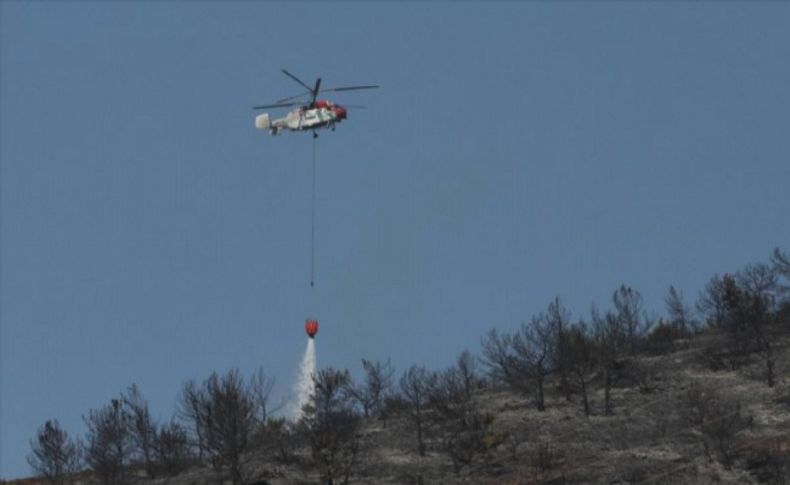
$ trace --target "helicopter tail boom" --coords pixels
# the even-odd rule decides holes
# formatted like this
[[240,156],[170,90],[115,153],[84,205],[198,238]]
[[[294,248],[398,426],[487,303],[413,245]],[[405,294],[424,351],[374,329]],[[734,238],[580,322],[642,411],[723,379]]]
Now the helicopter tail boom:
[[255,119],[255,127],[258,129],[267,129],[271,128],[271,123],[269,115],[270,114],[264,113],[259,115]]

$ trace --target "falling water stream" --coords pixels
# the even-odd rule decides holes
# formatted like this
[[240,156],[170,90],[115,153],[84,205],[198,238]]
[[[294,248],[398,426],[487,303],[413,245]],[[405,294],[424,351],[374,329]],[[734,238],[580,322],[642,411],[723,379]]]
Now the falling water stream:
[[314,384],[313,377],[316,372],[317,360],[316,356],[315,341],[313,338],[308,338],[305,350],[300,366],[296,382],[294,388],[294,394],[296,398],[290,413],[292,419],[296,421],[301,418],[303,406],[307,404],[314,391]]

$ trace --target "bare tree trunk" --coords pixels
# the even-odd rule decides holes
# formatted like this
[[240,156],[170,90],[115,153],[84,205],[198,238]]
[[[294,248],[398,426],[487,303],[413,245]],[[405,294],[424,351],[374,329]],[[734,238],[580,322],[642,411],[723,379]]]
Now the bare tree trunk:
[[424,442],[423,438],[422,421],[421,417],[418,417],[416,421],[417,426],[418,442],[418,451],[420,456],[424,457],[426,451]]
[[584,408],[585,416],[589,418],[590,412],[589,403],[588,398],[586,384],[584,377],[582,376],[580,380],[581,384],[581,388]]
[[605,399],[604,411],[607,416],[613,414],[611,406],[611,379],[609,370],[606,366],[604,369]]
[[541,370],[539,370],[536,380],[536,388],[537,408],[540,412],[545,410],[544,389],[544,380],[543,375]]
[[775,384],[775,370],[776,354],[770,340],[770,335],[764,335],[760,337],[761,354],[764,356],[766,365],[766,373],[767,385],[771,388],[773,388]]
[[566,401],[571,402],[571,391],[569,383],[567,377],[567,372],[563,369],[561,376],[561,387],[563,392],[565,396]]

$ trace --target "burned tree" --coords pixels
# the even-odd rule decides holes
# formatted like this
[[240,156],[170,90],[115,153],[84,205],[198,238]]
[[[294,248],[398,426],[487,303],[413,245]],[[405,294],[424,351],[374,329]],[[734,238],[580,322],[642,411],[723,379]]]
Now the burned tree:
[[393,388],[393,378],[395,370],[388,359],[385,363],[370,361],[366,359],[362,359],[362,364],[365,375],[365,380],[357,385],[350,385],[347,390],[350,397],[358,402],[362,408],[365,417],[369,417],[372,415],[379,415],[384,401]]
[[255,407],[255,415],[257,423],[265,423],[272,412],[276,412],[277,408],[270,410],[268,405],[270,396],[275,384],[275,379],[266,375],[262,369],[257,369],[250,378],[248,386],[248,391]]
[[360,425],[360,417],[344,396],[344,391],[352,382],[347,370],[337,370],[329,368],[320,371],[315,377],[315,393],[310,402],[305,406],[303,419],[300,424],[310,441],[312,456],[316,464],[322,480],[329,485],[340,479],[347,483],[356,465],[359,449],[358,429]]
[[177,422],[171,422],[170,424],[162,426],[158,432],[153,443],[153,454],[160,469],[168,476],[175,476],[187,469],[193,459],[193,455],[190,447],[186,429]]
[[206,434],[206,450],[213,467],[218,470],[228,469],[234,484],[242,483],[242,458],[245,452],[249,450],[257,422],[255,413],[257,404],[254,397],[247,389],[238,370],[232,370],[223,376],[212,374],[204,384],[206,400],[202,404],[203,427]]
[[580,322],[566,331],[566,360],[569,372],[578,388],[581,395],[585,416],[590,416],[590,407],[588,395],[588,387],[598,362],[596,355],[597,350],[593,338],[584,322]]
[[529,375],[525,368],[519,365],[512,351],[512,336],[506,333],[501,333],[494,327],[481,341],[482,349],[482,360],[487,367],[492,378],[523,394],[529,393],[531,386]]
[[723,304],[724,304],[722,326],[726,333],[731,365],[733,370],[746,362],[750,353],[755,352],[761,356],[766,366],[766,379],[769,387],[773,387],[775,382],[775,366],[777,355],[774,339],[773,310],[773,299],[770,292],[773,288],[773,284],[767,285],[765,274],[759,271],[759,275],[740,273],[734,277],[726,275],[722,282]]
[[642,308],[642,295],[637,291],[622,284],[614,293],[612,299],[614,306],[614,313],[622,330],[630,355],[635,355],[637,350],[637,345],[647,329],[645,323],[641,320]]
[[261,424],[259,420],[268,392],[260,392],[261,378],[255,378],[247,385],[238,371],[234,369],[221,376],[214,373],[199,387],[192,381],[188,381],[183,385],[180,402],[182,416],[188,420],[196,437],[199,450],[217,472],[227,472],[234,484],[243,482],[243,459],[254,443],[253,435]]
[[515,354],[526,366],[527,371],[531,374],[534,385],[536,408],[541,411],[545,410],[545,395],[544,391],[545,379],[552,371],[553,357],[556,346],[556,337],[555,329],[545,315],[541,315],[532,318],[529,325],[522,327],[520,332],[514,335],[513,348]]
[[519,392],[526,393],[533,392],[536,408],[541,411],[545,410],[544,384],[548,375],[552,372],[556,338],[555,329],[544,313],[532,318],[529,324],[522,324],[518,331],[511,335],[507,334],[500,335],[494,328],[483,341],[483,360],[491,371],[493,376]]
[[457,359],[456,364],[456,368],[463,387],[464,393],[467,399],[471,399],[472,394],[480,385],[478,366],[476,358],[468,350],[464,350]]
[[129,431],[131,420],[130,415],[124,411],[122,399],[113,399],[111,403],[97,410],[91,410],[87,417],[82,417],[87,427],[85,458],[86,462],[103,483],[110,485],[122,484],[127,483],[127,468],[131,461],[134,451],[134,441]]
[[35,474],[45,480],[50,485],[62,485],[66,483],[66,477],[79,470],[81,459],[81,448],[79,442],[69,438],[68,433],[61,428],[57,420],[48,420],[38,431],[35,438],[30,442],[31,452],[27,457],[27,461]]
[[[716,328],[720,327],[724,318],[724,310],[723,278],[715,274],[709,281],[700,293],[696,306],[699,312],[706,317],[706,322],[709,327]],[[725,279],[730,276],[725,274]]]
[[771,261],[774,273],[777,275],[777,282],[775,292],[777,296],[777,306],[775,311],[776,317],[777,330],[787,333],[790,328],[790,256],[782,252],[777,247],[774,251],[771,257]]
[[298,459],[296,452],[299,447],[302,446],[299,423],[294,423],[283,417],[280,418],[269,418],[265,424],[265,433],[266,439],[263,443],[262,450],[272,456],[279,462],[285,464],[295,463]]
[[747,265],[736,273],[735,277],[739,286],[746,291],[755,294],[766,295],[770,295],[777,289],[778,283],[778,275],[775,268],[763,263],[751,264]]
[[724,343],[722,352],[716,345],[709,346],[707,352],[711,357],[712,364],[718,369],[724,361],[733,370],[752,361],[752,354],[756,353],[765,364],[765,377],[769,387],[775,385],[777,354],[776,342],[781,326],[781,322],[789,316],[790,306],[785,302],[783,307],[781,300],[783,289],[780,279],[786,269],[786,257],[776,249],[772,258],[773,266],[763,264],[749,265],[733,275],[727,273],[722,277],[715,276],[707,285],[699,300],[698,307],[705,312],[710,326],[721,331]]
[[548,325],[553,329],[555,350],[553,352],[553,366],[559,376],[560,382],[560,389],[564,395],[566,400],[570,401],[571,397],[571,391],[569,382],[569,378],[567,340],[567,334],[571,316],[569,311],[563,306],[558,296],[548,307],[546,316]]
[[188,437],[190,446],[197,450],[197,457],[202,462],[205,456],[206,442],[204,426],[205,419],[203,413],[204,403],[207,399],[203,389],[193,380],[191,379],[183,383],[177,402],[177,415],[183,422],[187,423]]
[[597,363],[602,375],[604,387],[604,415],[610,415],[614,413],[611,403],[611,389],[617,377],[616,370],[619,365],[618,358],[622,352],[625,345],[626,339],[620,319],[609,311],[602,317],[594,307],[592,313],[592,330],[595,346]]
[[436,377],[427,371],[424,367],[413,365],[401,375],[400,384],[401,393],[407,409],[409,417],[416,429],[418,450],[419,456],[425,456],[426,451],[425,440],[426,423],[424,413],[427,406],[433,381]]
[[466,357],[470,355],[466,351],[459,359],[457,365],[437,374],[431,381],[428,401],[432,411],[430,419],[440,439],[441,448],[451,459],[455,472],[459,473],[462,468],[470,464],[476,455],[483,453],[486,449],[485,438],[493,421],[493,416],[482,412],[472,398],[470,374]]
[[697,328],[697,323],[692,314],[692,310],[683,300],[682,293],[675,289],[674,286],[670,286],[668,293],[664,300],[668,315],[669,323],[675,331],[675,335],[686,336],[692,333]]
[[731,465],[737,448],[736,444],[737,434],[747,426],[749,420],[742,412],[740,403],[726,398],[711,387],[695,384],[687,391],[683,413],[684,419],[692,428],[699,438],[709,459],[713,458],[715,454],[723,465],[728,469]]
[[787,284],[778,284],[778,289],[783,292],[790,293],[790,255],[785,254],[776,247],[771,256],[771,262],[773,266],[773,270],[778,277],[782,277]]
[[136,458],[143,463],[147,476],[153,478],[155,474],[154,445],[157,431],[156,424],[151,420],[147,402],[143,397],[137,385],[133,384],[122,397],[124,407],[128,417],[129,433],[133,443],[136,453]]

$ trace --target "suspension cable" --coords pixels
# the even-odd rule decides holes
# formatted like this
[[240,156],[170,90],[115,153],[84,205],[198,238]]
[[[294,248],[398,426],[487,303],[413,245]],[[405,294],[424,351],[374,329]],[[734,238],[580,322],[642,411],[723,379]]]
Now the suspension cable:
[[311,213],[311,267],[310,284],[311,288],[314,287],[315,265],[315,226],[316,204],[316,137],[313,137],[312,142],[312,190]]

